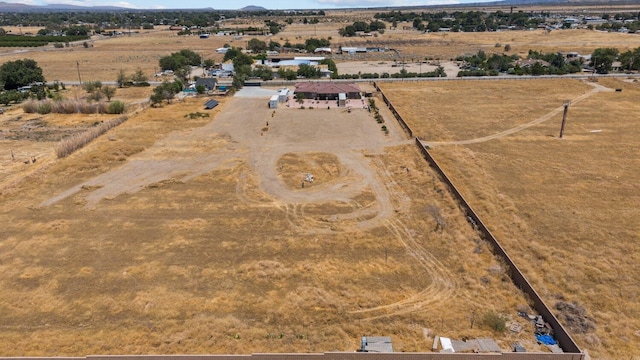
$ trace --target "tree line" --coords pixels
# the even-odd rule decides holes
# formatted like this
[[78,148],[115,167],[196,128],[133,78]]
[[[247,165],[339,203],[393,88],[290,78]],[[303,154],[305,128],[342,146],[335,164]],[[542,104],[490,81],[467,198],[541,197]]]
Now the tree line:
[[512,26],[524,28],[535,28],[550,14],[543,12],[538,12],[532,11],[528,12],[520,11],[513,13],[499,10],[495,12],[487,13],[480,11],[458,11],[447,13],[446,11],[436,12],[408,12],[394,11],[374,14],[375,19],[383,20],[391,23],[393,28],[397,27],[397,22],[412,22],[412,27],[420,31],[428,31],[435,32],[442,28],[448,28],[455,32],[459,31],[474,32],[495,31],[505,26]]
[[0,35],[0,47],[38,47],[47,45],[52,42],[59,43],[69,43],[75,41],[85,40],[89,38],[88,36],[82,36],[78,35],[72,36],[42,36],[8,35]]
[[[0,26],[37,26],[44,27],[49,26],[54,27],[69,24],[87,23],[103,25],[109,25],[120,28],[133,27],[140,27],[146,23],[154,25],[172,25],[204,27],[212,26],[223,18],[228,19],[263,17],[267,18],[280,17],[287,19],[292,17],[291,11],[275,10],[242,11],[236,10],[217,10],[213,11],[193,10],[146,10],[124,9],[120,11],[67,11],[45,12],[6,12],[0,18]],[[320,10],[295,11],[296,16],[316,17],[325,15],[324,11]]]

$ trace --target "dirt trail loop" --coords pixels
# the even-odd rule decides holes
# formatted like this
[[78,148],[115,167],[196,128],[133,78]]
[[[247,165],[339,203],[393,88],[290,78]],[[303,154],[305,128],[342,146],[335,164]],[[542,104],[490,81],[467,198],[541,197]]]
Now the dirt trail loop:
[[431,278],[431,284],[426,288],[421,291],[395,303],[349,312],[352,314],[362,316],[361,320],[370,320],[419,311],[427,307],[434,307],[451,300],[456,294],[458,287],[448,269],[440,263],[438,259],[427,251],[414,236],[413,232],[404,225],[398,218],[387,220],[385,225],[394,235],[398,241],[404,245],[408,252],[418,263],[423,268],[426,273],[422,276],[427,276]]
[[[325,233],[333,231],[332,225],[340,226],[340,231],[353,232],[383,225],[421,266],[430,281],[429,287],[395,303],[356,311],[351,314],[364,320],[408,313],[439,304],[455,295],[457,287],[448,270],[415,239],[414,235],[395,214],[395,210],[406,210],[412,202],[396,183],[381,158],[374,155],[383,153],[385,147],[410,143],[396,124],[389,123],[390,134],[385,136],[366,109],[355,109],[350,112],[339,109],[279,109],[275,113],[266,106],[268,97],[257,98],[237,96],[225,105],[225,110],[207,125],[194,130],[174,133],[133,157],[120,167],[76,186],[43,202],[41,206],[47,206],[79,193],[84,197],[87,207],[99,206],[101,200],[139,191],[152,184],[168,180],[186,181],[219,168],[238,168],[236,164],[249,164],[248,170],[241,166],[235,193],[239,200],[253,206],[274,206],[284,212],[293,229],[301,233]],[[277,169],[277,162],[285,153],[304,154],[310,152],[322,152],[334,154],[340,162],[341,173],[337,180],[303,189],[292,189],[286,185]],[[352,212],[328,215],[329,221],[320,221],[317,216],[305,216],[305,205],[336,201],[354,205]],[[353,199],[364,192],[374,194],[376,201],[365,207],[359,206]],[[256,175],[261,193],[250,188],[248,179]]]
[[[40,206],[48,206],[68,197],[80,193],[85,197],[87,207],[95,207],[103,199],[113,198],[121,194],[137,192],[150,185],[169,180],[186,181],[220,167],[231,166],[239,162],[247,162],[258,177],[261,190],[273,197],[275,202],[299,204],[329,201],[349,202],[365,189],[372,190],[376,195],[375,217],[355,213],[336,216],[337,221],[343,218],[368,218],[359,224],[360,228],[379,225],[380,221],[393,216],[393,205],[387,188],[382,180],[379,168],[365,155],[382,153],[384,147],[405,143],[401,130],[391,131],[391,135],[385,136],[365,109],[355,109],[350,112],[339,109],[281,109],[274,114],[266,105],[268,97],[261,93],[249,97],[241,91],[211,123],[194,130],[174,133],[139,154],[133,156],[122,166],[71,188],[43,202]],[[275,164],[285,153],[325,152],[335,154],[349,175],[332,184],[315,186],[302,191],[289,189],[279,177]],[[250,196],[242,193],[242,186],[238,186],[239,199],[251,202]],[[241,174],[240,183],[244,182],[245,176]]]
[[[422,140],[423,143],[431,147],[435,146],[450,145],[464,145],[484,142],[504,137],[521,131],[528,128],[544,122],[560,114],[564,110],[564,106],[560,106],[548,113],[530,122],[522,124],[510,129],[491,135],[467,140],[451,141],[426,141]],[[594,87],[592,90],[571,100],[571,104],[576,104],[600,92],[609,92],[614,91],[614,89],[608,88],[596,83],[590,82],[585,82]]]

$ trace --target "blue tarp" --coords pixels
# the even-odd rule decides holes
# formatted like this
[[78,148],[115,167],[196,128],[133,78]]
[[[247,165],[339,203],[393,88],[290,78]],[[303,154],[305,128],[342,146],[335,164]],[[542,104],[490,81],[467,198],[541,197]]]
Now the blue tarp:
[[537,341],[543,344],[548,345],[555,345],[556,343],[555,339],[551,336],[550,335],[536,334]]

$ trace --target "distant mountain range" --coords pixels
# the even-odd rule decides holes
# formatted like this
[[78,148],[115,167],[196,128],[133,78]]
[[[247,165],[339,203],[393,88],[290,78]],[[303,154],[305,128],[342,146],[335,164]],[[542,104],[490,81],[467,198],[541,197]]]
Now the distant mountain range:
[[[32,5],[30,5],[19,3],[14,3],[0,2],[0,12],[44,12],[67,11],[71,12],[82,11],[103,11],[107,12],[116,11],[150,11],[150,9],[135,9],[113,6],[82,6],[63,4]],[[243,11],[263,11],[268,10],[263,7],[250,5],[238,10]],[[201,9],[183,9],[192,11],[205,10],[212,11],[214,8],[205,8]],[[163,9],[166,10],[184,10],[182,9]]]
[[14,3],[0,2],[0,12],[40,12],[63,11],[116,11],[131,10],[127,8],[112,6],[96,6],[88,7],[64,4],[49,4],[40,6],[36,5],[30,5],[18,3]]
[[[71,12],[90,11],[103,11],[107,12],[118,11],[154,11],[151,9],[135,9],[113,6],[82,6],[63,4],[31,5],[16,3],[0,2],[0,12],[62,12],[67,11]],[[617,4],[636,3],[637,0],[505,0],[499,1],[477,3],[477,5],[520,5],[543,4],[568,4],[572,5],[587,4]],[[264,11],[268,9],[263,7],[250,5],[238,10],[243,11]],[[193,9],[183,9],[178,8],[174,9],[161,9],[166,10],[210,11],[214,10],[213,8]],[[469,3],[464,6],[472,6],[475,4]],[[419,6],[422,7],[431,7],[429,6]],[[399,8],[405,8],[404,6]]]

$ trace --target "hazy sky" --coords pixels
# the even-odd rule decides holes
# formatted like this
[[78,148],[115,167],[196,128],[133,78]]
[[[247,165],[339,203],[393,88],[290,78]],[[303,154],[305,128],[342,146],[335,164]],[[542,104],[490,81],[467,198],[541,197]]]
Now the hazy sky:
[[5,0],[3,1],[34,5],[57,4],[70,4],[84,6],[109,5],[145,9],[151,9],[166,8],[170,9],[183,8],[207,8],[230,10],[239,9],[251,5],[261,6],[268,9],[323,9],[365,7],[400,6],[433,5],[467,3],[489,1],[491,0],[374,0],[221,0],[196,0],[186,1],[164,0]]

